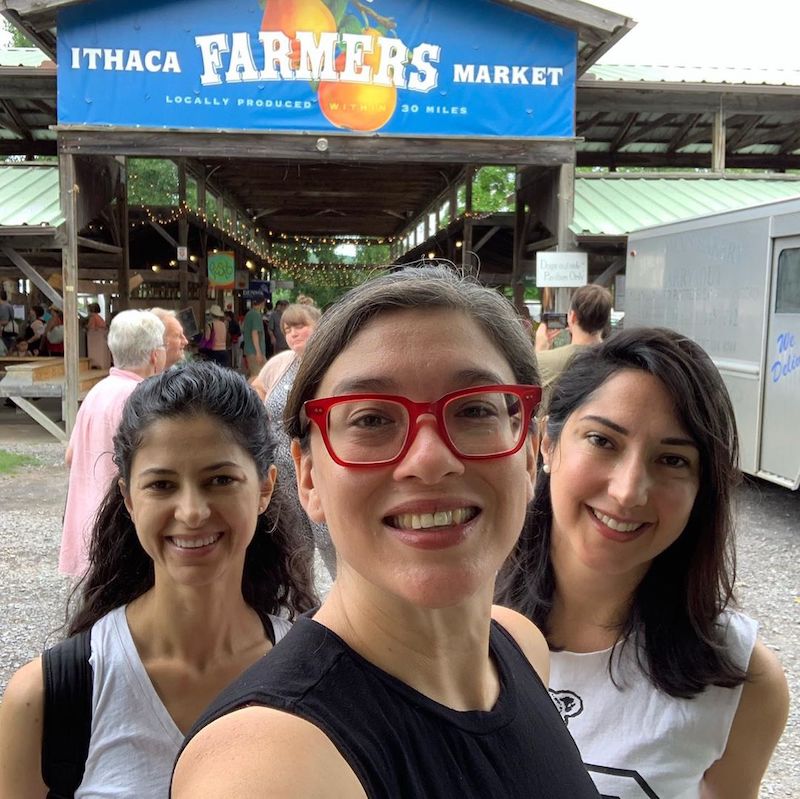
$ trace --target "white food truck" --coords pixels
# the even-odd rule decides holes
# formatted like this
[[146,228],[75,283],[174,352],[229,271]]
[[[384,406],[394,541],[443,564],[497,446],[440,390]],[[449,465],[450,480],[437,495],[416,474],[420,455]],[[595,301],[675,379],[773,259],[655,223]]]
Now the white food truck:
[[651,325],[671,327],[701,344],[713,359],[724,379],[735,407],[741,447],[741,468],[747,473],[795,490],[800,486],[800,197],[691,219],[638,231],[629,236],[625,286],[625,328]]

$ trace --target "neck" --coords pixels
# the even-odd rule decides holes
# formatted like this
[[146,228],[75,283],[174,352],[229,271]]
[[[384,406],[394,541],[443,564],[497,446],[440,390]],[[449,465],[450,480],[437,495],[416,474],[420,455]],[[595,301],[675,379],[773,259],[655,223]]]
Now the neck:
[[254,639],[265,638],[263,626],[256,612],[246,604],[241,593],[227,595],[206,586],[196,589],[183,586],[160,586],[157,579],[153,588],[127,606],[127,619],[142,660],[154,657],[172,657],[193,664],[200,672],[217,660],[217,656],[226,657],[248,646],[252,646]]
[[421,608],[393,595],[388,595],[349,571],[344,563],[329,595],[316,615],[314,620],[333,630],[352,648],[374,665],[439,703],[457,710],[489,710],[495,705],[499,692],[499,682],[494,665],[488,656],[491,602],[491,592],[471,597],[459,606],[439,609]]
[[621,629],[628,617],[633,595],[643,575],[624,575],[600,573],[569,557],[556,546],[552,546],[552,559],[556,582],[552,607],[548,621],[549,632],[548,639],[552,646],[578,652],[588,652],[601,650],[613,645],[617,641]]
[[588,333],[582,329],[579,325],[575,324],[571,329],[572,343],[578,345],[591,345],[599,343],[602,339],[602,331],[598,331],[594,333]]

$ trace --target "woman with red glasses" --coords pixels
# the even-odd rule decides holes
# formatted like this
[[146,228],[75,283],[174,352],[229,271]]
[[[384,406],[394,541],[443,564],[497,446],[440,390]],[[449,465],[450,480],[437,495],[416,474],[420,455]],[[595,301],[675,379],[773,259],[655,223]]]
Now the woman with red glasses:
[[532,495],[537,441],[530,422],[540,397],[532,349],[510,305],[500,295],[443,268],[405,269],[356,288],[323,316],[307,348],[285,410],[302,502],[311,519],[327,524],[337,551],[337,576],[328,597],[312,617],[302,618],[279,646],[222,695],[195,729],[176,767],[171,795],[176,799],[222,797],[342,797],[451,799],[455,797],[598,797],[547,691],[548,650],[539,631],[521,615],[491,606],[496,574],[515,542]]

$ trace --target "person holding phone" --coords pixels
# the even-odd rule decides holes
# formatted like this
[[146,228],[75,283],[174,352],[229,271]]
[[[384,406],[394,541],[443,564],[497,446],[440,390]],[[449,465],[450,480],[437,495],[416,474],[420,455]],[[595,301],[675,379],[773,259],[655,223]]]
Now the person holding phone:
[[572,297],[569,311],[566,315],[566,326],[571,336],[570,344],[556,348],[552,348],[553,339],[564,329],[554,319],[555,325],[546,319],[547,314],[543,314],[543,321],[537,330],[535,341],[536,358],[543,392],[542,408],[546,407],[550,391],[550,387],[565,369],[577,352],[586,347],[599,343],[610,322],[612,299],[609,290],[594,283],[578,288]]

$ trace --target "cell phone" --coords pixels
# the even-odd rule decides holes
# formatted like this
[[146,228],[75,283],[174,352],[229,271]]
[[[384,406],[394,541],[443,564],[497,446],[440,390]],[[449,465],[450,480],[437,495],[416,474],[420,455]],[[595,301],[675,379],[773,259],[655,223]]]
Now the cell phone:
[[567,313],[547,312],[542,313],[542,319],[547,329],[565,329],[567,326]]

